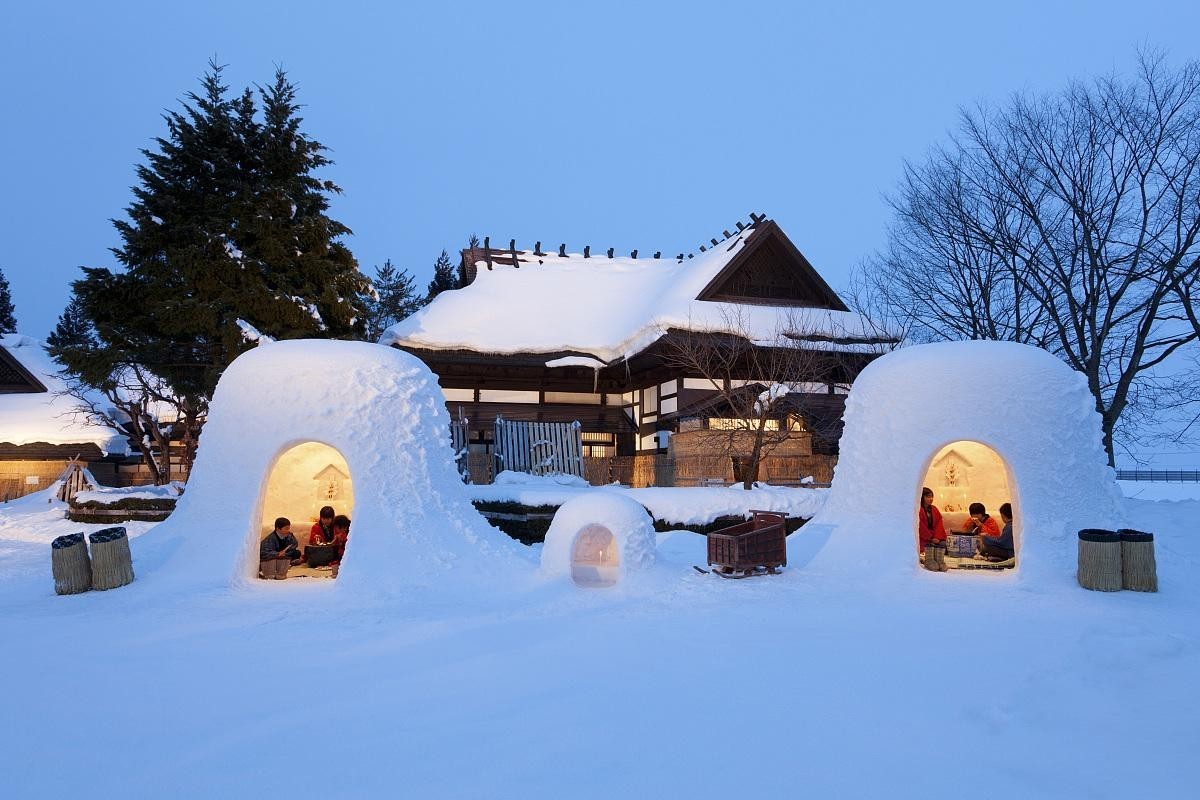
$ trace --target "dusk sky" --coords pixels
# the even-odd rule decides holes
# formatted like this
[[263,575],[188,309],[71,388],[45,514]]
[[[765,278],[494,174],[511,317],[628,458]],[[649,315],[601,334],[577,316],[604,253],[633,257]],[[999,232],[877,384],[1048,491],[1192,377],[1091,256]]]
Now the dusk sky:
[[41,338],[52,328],[81,265],[115,266],[109,249],[119,241],[109,219],[124,215],[141,149],[166,130],[161,115],[196,85],[210,57],[228,66],[226,79],[235,88],[269,81],[277,63],[299,84],[307,133],[330,147],[335,164],[323,173],[346,192],[334,201],[333,215],[355,231],[348,243],[366,273],[387,258],[413,272],[424,287],[440,249],[458,250],[472,231],[495,242],[594,249],[689,252],[755,210],[775,218],[835,289],[843,289],[853,266],[884,241],[889,215],[882,195],[894,185],[905,159],[918,159],[953,127],[960,105],[1003,102],[1013,91],[1053,91],[1072,79],[1131,69],[1139,46],[1164,49],[1173,64],[1195,56],[1200,4],[1188,2],[1101,3],[749,4],[424,4],[416,8],[358,3],[9,3],[0,16],[0,61],[5,111],[0,137],[5,184],[0,265],[12,284],[20,331]]

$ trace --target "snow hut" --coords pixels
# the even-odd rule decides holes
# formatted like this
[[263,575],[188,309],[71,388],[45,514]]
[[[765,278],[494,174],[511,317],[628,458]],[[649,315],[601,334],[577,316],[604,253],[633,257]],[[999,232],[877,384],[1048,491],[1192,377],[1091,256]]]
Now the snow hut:
[[592,588],[610,587],[633,573],[650,567],[655,561],[656,534],[649,513],[636,501],[618,494],[597,491],[571,499],[559,508],[546,535],[541,564],[544,573],[554,576],[569,576],[577,586]]
[[1064,566],[1074,555],[1074,532],[1085,527],[1116,528],[1123,516],[1120,494],[1102,446],[1100,420],[1083,377],[1046,351],[1017,343],[972,341],[939,343],[901,349],[875,360],[860,374],[848,397],[840,457],[827,503],[817,517],[791,539],[797,551],[824,545],[813,557],[863,570],[917,565],[916,517],[922,486],[932,488],[949,530],[965,515],[970,502],[982,502],[999,521],[998,503],[1012,502],[1018,569],[1040,571],[1049,564],[1066,577],[1072,572]]
[[259,542],[277,516],[290,518],[296,535],[306,534],[320,506],[328,504],[352,517],[351,535],[337,581],[286,581],[295,584],[370,588],[384,591],[463,575],[504,574],[517,545],[487,523],[471,505],[455,466],[448,435],[449,419],[434,375],[418,359],[394,349],[361,342],[296,340],[261,345],[237,358],[225,371],[217,387],[187,491],[172,515],[155,533],[179,540],[168,571],[173,582],[250,584],[257,577]]

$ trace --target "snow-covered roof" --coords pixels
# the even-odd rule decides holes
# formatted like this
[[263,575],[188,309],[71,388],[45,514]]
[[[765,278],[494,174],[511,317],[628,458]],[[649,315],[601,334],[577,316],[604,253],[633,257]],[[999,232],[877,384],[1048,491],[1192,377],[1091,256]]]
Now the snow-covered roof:
[[[381,344],[431,350],[468,350],[493,353],[577,353],[609,363],[639,353],[672,328],[704,332],[748,333],[758,341],[772,341],[789,329],[821,349],[866,350],[881,337],[879,328],[859,314],[827,307],[770,305],[698,299],[706,296],[742,252],[761,243],[755,237],[785,237],[774,223],[763,220],[693,257],[660,259],[515,251],[516,266],[509,251],[497,251],[490,270],[483,261],[477,262],[474,280],[463,288],[442,292],[426,307],[388,329],[379,340]],[[809,281],[818,286],[827,306],[842,304],[805,261]],[[803,259],[788,241],[785,245]]]
[[27,336],[11,334],[0,336],[0,346],[46,390],[0,394],[0,441],[19,446],[39,442],[55,445],[94,443],[105,453],[125,454],[129,451],[126,435],[114,429],[87,421],[82,414],[74,413],[76,402],[71,398],[60,394],[66,386],[58,374],[59,368],[46,352],[43,343]]

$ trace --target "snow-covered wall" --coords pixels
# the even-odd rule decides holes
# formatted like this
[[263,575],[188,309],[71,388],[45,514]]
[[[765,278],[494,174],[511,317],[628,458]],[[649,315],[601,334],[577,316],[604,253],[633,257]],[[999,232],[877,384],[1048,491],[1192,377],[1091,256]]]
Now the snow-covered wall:
[[449,440],[449,420],[436,378],[420,360],[392,348],[360,342],[302,340],[265,344],[242,355],[225,371],[217,387],[189,485],[176,510],[153,534],[174,539],[174,552],[161,568],[165,581],[178,586],[201,584],[271,586],[256,580],[259,542],[269,477],[279,457],[300,443],[318,442],[336,449],[345,460],[353,484],[354,504],[351,536],[338,580],[309,582],[334,586],[338,591],[367,590],[385,593],[456,578],[479,580],[510,573],[520,561],[515,551],[520,546],[489,525],[472,506],[456,470]]
[[1100,420],[1083,377],[1044,350],[1009,342],[948,342],[905,348],[876,359],[857,378],[849,394],[839,458],[827,502],[819,514],[789,540],[789,560],[803,563],[814,559],[827,566],[841,565],[865,572],[917,568],[915,520],[920,491],[934,456],[949,443],[966,440],[981,443],[996,451],[1006,465],[1018,545],[1018,573],[1027,577],[1051,570],[1062,579],[1071,577],[1077,529],[1120,525],[1123,515],[1120,493],[1102,447]]

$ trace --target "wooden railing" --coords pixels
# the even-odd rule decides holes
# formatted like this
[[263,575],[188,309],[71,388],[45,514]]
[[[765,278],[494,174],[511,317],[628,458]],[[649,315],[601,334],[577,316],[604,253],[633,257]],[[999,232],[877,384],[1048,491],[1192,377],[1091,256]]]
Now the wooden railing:
[[1117,469],[1116,474],[1117,480],[1143,482],[1200,483],[1200,470],[1147,470],[1139,469],[1127,470]]

